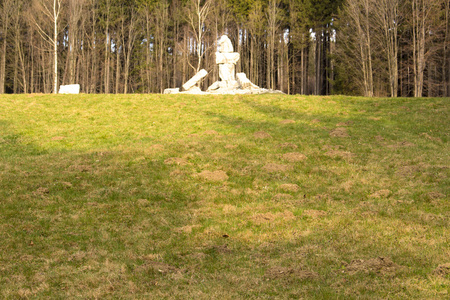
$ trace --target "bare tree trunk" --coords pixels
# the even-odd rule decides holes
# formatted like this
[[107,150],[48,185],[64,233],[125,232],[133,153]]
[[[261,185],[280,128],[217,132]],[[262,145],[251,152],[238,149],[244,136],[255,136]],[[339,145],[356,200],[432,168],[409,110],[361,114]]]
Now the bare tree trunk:
[[110,92],[110,67],[111,45],[110,41],[111,41],[109,29],[110,24],[110,11],[111,7],[110,0],[106,0],[106,12],[105,39],[105,51],[104,72],[104,92],[107,94],[111,93]]
[[2,23],[1,41],[3,42],[1,47],[0,78],[0,94],[6,93],[5,92],[6,68],[6,59],[8,32],[10,21],[11,8],[13,4],[13,0],[4,0],[1,6],[1,16],[0,16]]
[[196,51],[197,57],[197,67],[191,66],[197,72],[199,72],[201,68],[203,56],[205,51],[202,47],[203,43],[203,38],[204,34],[203,27],[205,24],[206,19],[209,13],[212,1],[210,0],[206,0],[202,7],[201,0],[191,0],[188,7],[187,14],[188,22],[193,32],[195,39],[197,43]]
[[445,5],[445,23],[446,21],[445,30],[445,35],[443,49],[443,54],[444,52],[443,59],[443,96],[445,97],[449,97],[450,95],[450,56],[448,56],[449,46],[448,47],[449,41],[449,21],[450,1],[447,1]]
[[115,85],[115,94],[117,94],[119,93],[120,77],[121,79],[120,72],[121,68],[120,67],[120,56],[121,56],[120,46],[118,43],[118,42],[120,39],[121,38],[117,37],[116,42],[117,42],[116,47],[116,66]]

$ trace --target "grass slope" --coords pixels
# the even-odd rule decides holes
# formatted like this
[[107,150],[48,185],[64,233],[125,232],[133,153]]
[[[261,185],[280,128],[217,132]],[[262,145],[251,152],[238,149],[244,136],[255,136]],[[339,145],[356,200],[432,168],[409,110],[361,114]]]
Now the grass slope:
[[82,95],[73,96],[18,95],[0,97],[0,297],[5,298],[205,298],[335,298],[339,299],[374,298],[406,299],[448,298],[450,290],[449,99],[375,99],[348,97],[312,97],[277,95],[244,96]]

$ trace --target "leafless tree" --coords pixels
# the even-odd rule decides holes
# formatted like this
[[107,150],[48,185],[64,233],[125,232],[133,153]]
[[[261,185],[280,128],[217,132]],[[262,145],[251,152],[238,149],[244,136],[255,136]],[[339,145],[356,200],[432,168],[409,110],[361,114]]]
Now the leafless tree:
[[[55,95],[58,91],[58,29],[59,22],[62,9],[62,4],[63,0],[33,0],[31,9],[34,10],[30,14],[33,23],[37,28],[40,35],[42,39],[52,47],[53,55],[53,92]],[[53,28],[53,34],[49,32],[49,28],[48,25]]]
[[212,1],[210,0],[203,1],[201,0],[190,0],[187,5],[187,15],[186,13],[187,20],[195,38],[196,42],[197,66],[195,67],[189,63],[193,69],[195,69],[197,73],[200,71],[204,54],[206,49],[204,48],[203,39],[205,32],[205,23],[209,13]]

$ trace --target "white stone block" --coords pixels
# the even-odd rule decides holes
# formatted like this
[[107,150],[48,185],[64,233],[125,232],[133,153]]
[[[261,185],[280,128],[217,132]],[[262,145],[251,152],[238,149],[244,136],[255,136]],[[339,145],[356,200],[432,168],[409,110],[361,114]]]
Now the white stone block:
[[78,84],[73,84],[69,85],[61,85],[59,90],[59,94],[79,94],[80,92],[80,85]]
[[189,89],[195,85],[209,73],[204,69],[202,69],[189,80],[182,86],[185,91],[189,90]]
[[164,90],[164,94],[178,94],[180,91],[180,89],[178,88],[168,88]]
[[219,76],[222,81],[230,82],[235,80],[235,65],[233,64],[219,64]]
[[238,60],[239,62],[240,56],[240,54],[238,53],[224,53],[216,52],[216,64],[236,64]]
[[259,88],[259,87],[252,83],[247,77],[245,73],[237,73],[236,75],[238,83],[239,83],[240,88],[244,89]]

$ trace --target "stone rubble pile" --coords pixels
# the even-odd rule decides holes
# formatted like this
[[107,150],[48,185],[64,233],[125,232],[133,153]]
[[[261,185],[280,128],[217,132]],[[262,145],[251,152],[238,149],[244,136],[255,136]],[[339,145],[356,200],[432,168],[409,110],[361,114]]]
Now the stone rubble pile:
[[183,90],[182,92],[179,88],[164,89],[164,94],[174,94],[178,93],[187,94],[253,94],[276,93],[283,93],[280,91],[275,91],[261,88],[251,82],[247,77],[245,73],[236,73],[235,70],[236,63],[239,61],[240,57],[239,53],[234,52],[231,40],[224,34],[218,41],[218,52],[216,52],[216,63],[219,67],[219,76],[221,80],[215,82],[204,92],[198,87],[198,83],[207,76],[208,72],[203,69],[196,74],[182,86]]

